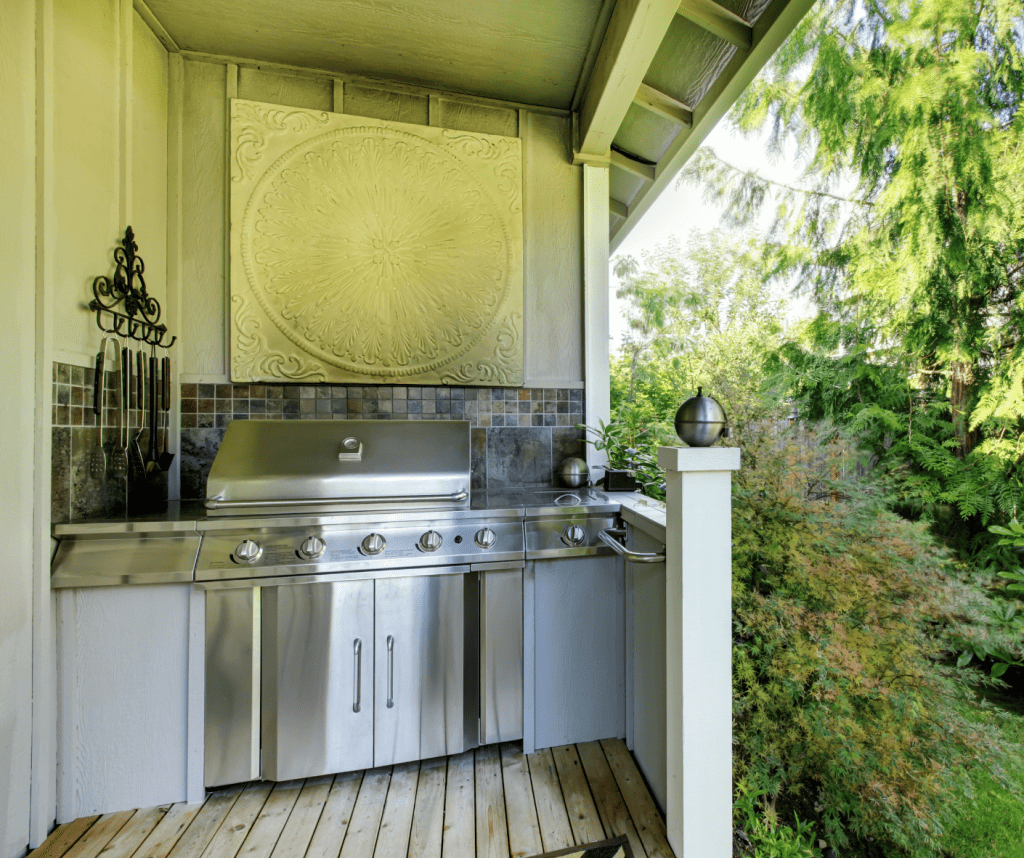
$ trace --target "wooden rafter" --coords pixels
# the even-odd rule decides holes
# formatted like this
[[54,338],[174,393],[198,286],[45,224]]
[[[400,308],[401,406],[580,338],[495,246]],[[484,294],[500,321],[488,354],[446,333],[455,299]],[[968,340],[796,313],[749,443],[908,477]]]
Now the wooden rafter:
[[634,98],[634,103],[682,127],[691,127],[693,121],[692,108],[672,97],[644,83],[641,83]]
[[629,210],[626,204],[614,198],[610,198],[609,203],[610,211],[612,215],[624,220],[628,217]]
[[704,140],[712,129],[811,7],[815,0],[776,0],[767,7],[754,25],[752,45],[749,51],[736,51],[717,79],[693,108],[693,127],[682,129],[659,160],[655,182],[645,185],[631,200],[627,219],[617,219],[610,231],[610,248],[613,253],[625,238]]
[[679,9],[677,0],[619,0],[615,6],[580,105],[578,136],[576,151],[577,160],[607,156],[610,146],[667,31]]
[[646,182],[653,182],[656,177],[656,165],[644,163],[643,161],[631,157],[627,154],[612,148],[610,155],[611,165],[617,167],[643,179]]
[[681,0],[678,5],[677,14],[741,49],[749,51],[753,41],[753,31],[751,26],[746,20],[711,0]]

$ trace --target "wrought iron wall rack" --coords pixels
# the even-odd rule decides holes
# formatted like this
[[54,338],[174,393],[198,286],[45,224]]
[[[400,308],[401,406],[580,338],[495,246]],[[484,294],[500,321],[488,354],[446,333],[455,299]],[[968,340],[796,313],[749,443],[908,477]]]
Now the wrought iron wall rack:
[[96,277],[92,285],[94,296],[88,306],[96,315],[97,324],[102,331],[124,338],[136,340],[155,347],[170,348],[177,339],[174,335],[167,341],[168,330],[165,324],[160,323],[161,309],[159,302],[147,292],[144,276],[144,261],[138,254],[138,248],[132,228],[127,226],[124,238],[114,252],[116,267],[113,279],[103,276]]

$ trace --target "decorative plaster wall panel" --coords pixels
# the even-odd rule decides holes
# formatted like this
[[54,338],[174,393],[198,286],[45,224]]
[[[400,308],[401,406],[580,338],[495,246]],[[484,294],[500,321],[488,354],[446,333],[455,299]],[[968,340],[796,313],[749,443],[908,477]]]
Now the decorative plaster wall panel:
[[519,139],[397,123],[233,99],[231,117],[231,369],[232,380],[407,383],[515,386],[523,384],[522,159]]

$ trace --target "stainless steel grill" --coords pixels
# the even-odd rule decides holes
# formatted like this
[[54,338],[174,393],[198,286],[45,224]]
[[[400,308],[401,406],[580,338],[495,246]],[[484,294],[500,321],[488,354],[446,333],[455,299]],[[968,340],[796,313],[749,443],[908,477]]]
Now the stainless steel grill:
[[[473,510],[470,495],[470,430],[466,421],[234,421],[228,428],[207,482],[207,519],[199,524],[203,537],[194,577],[207,592],[206,785],[211,786],[259,778],[284,780],[457,753],[480,742],[480,695],[487,692],[479,651],[504,645],[481,631],[480,596],[510,574],[521,580],[525,545],[521,510]],[[504,717],[503,741],[522,735],[521,689],[517,717]]]

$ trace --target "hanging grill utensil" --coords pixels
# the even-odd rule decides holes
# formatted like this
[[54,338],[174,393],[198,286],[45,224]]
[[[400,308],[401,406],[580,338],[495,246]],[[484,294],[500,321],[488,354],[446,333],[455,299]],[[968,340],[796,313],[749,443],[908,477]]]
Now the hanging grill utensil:
[[106,471],[106,458],[103,446],[103,406],[104,386],[103,382],[104,366],[104,350],[106,341],[104,337],[101,349],[96,356],[93,386],[93,409],[99,428],[99,439],[97,445],[91,451],[89,462],[90,475],[95,479],[102,479]]
[[128,476],[128,424],[129,414],[128,410],[130,391],[129,368],[129,353],[126,340],[120,356],[120,384],[118,408],[118,447],[113,457],[112,472],[115,477],[124,479]]
[[165,354],[162,360],[161,368],[162,372],[161,385],[161,395],[162,415],[164,419],[163,448],[159,461],[160,468],[165,471],[169,470],[175,456],[168,452],[168,441],[170,418],[170,359],[165,349]]

